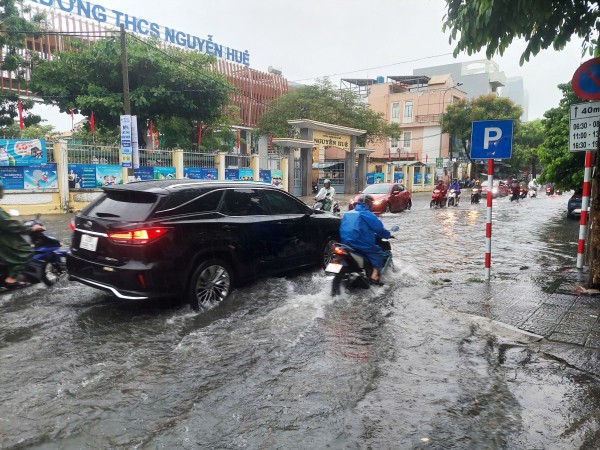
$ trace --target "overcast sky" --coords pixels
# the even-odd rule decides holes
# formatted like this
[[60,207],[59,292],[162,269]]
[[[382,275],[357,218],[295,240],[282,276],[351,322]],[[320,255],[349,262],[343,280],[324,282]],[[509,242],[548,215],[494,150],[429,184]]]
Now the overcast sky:
[[[448,41],[449,33],[442,33],[442,22],[446,4],[444,0],[181,0],[158,1],[137,0],[95,0],[94,3],[205,39],[211,34],[215,42],[241,51],[248,50],[250,54],[250,67],[264,71],[270,66],[281,68],[287,80],[310,84],[318,77],[329,76],[337,85],[342,77],[361,78],[394,75],[410,75],[415,68],[469,61],[484,58],[485,54],[452,56],[453,47]],[[589,58],[581,58],[581,40],[575,39],[562,51],[544,50],[529,62],[519,67],[519,58],[525,46],[524,42],[515,41],[503,56],[493,57],[507,77],[522,76],[529,95],[529,120],[541,118],[546,110],[558,105],[561,95],[556,85],[569,81],[579,64]],[[70,115],[52,113],[45,108],[43,115],[60,130],[71,129]]]

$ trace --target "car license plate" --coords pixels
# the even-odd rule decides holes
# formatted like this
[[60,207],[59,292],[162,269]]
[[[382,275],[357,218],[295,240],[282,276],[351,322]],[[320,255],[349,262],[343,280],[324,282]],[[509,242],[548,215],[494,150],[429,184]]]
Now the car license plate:
[[85,234],[82,234],[81,238],[80,245],[79,244],[80,249],[84,249],[93,252],[97,251],[96,250],[98,241],[98,237]]
[[342,264],[329,263],[326,267],[325,270],[327,272],[334,273],[338,273],[342,270],[343,266]]

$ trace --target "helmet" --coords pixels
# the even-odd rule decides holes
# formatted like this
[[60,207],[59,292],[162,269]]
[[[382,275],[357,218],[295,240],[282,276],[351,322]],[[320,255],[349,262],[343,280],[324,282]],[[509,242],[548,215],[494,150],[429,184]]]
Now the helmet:
[[329,184],[331,187],[331,183],[330,179],[325,179],[323,182],[324,186],[325,184]]
[[366,194],[362,194],[357,198],[356,203],[362,203],[366,205],[369,210],[371,210],[373,205],[373,197],[370,195]]

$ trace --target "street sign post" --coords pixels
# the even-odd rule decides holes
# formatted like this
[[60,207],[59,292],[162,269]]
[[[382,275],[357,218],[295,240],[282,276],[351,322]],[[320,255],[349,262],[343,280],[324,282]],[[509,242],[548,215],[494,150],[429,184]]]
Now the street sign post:
[[493,165],[494,159],[510,159],[512,152],[513,128],[514,121],[512,119],[502,120],[474,121],[472,125],[471,148],[471,159],[488,159],[488,179],[487,202],[486,233],[485,272],[485,279],[489,281],[491,277],[491,243],[492,227],[493,173]]
[[598,145],[598,139],[600,123],[600,101],[575,104],[570,106],[570,115],[569,152],[588,151],[592,151],[597,149]]

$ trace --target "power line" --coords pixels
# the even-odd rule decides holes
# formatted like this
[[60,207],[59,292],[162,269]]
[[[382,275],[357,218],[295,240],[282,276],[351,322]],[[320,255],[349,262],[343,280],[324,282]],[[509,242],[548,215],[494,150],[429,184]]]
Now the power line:
[[452,55],[454,53],[450,52],[446,53],[408,60],[386,65],[362,69],[351,71],[318,76],[316,77],[307,78],[295,80],[290,80],[293,82],[297,82],[309,80],[313,80],[319,78],[324,78],[348,74],[380,69],[413,62],[436,58],[444,56]]

